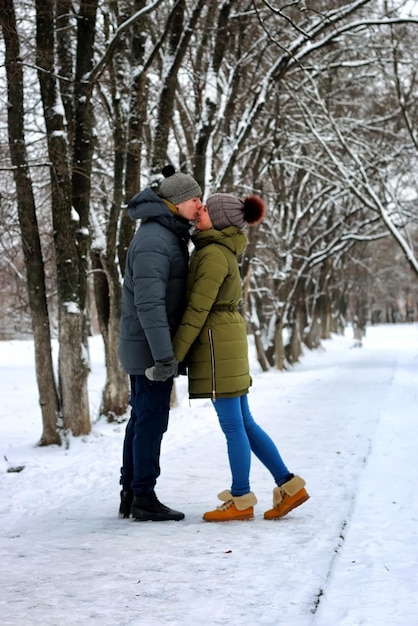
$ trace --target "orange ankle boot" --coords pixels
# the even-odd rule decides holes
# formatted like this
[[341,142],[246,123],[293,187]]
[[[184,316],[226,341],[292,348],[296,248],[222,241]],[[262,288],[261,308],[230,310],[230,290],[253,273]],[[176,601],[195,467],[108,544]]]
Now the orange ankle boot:
[[232,496],[231,492],[226,490],[218,494],[218,498],[224,503],[214,510],[204,513],[203,518],[205,521],[212,522],[216,522],[254,519],[253,508],[257,501],[255,495],[251,492],[242,496]]
[[305,489],[305,482],[300,476],[294,476],[294,477],[279,487],[276,487],[273,491],[273,508],[264,513],[264,519],[278,519],[289,513],[290,511],[299,506],[309,499],[309,495]]

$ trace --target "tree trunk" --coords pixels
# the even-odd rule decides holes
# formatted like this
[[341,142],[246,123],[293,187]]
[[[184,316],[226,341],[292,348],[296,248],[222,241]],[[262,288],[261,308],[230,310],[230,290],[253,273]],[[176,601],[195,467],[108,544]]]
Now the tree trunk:
[[[110,267],[106,267],[106,258],[97,250],[92,250],[92,259],[94,275],[95,298],[100,328],[104,343],[106,364],[106,382],[103,390],[100,414],[106,416],[110,423],[125,413],[129,404],[129,383],[128,378],[120,363],[118,355],[120,308],[120,287],[117,270],[113,261]],[[114,274],[116,269],[116,277]]]
[[286,349],[287,359],[290,364],[293,364],[299,361],[299,358],[302,352],[301,345],[301,339],[299,322],[296,316],[292,326],[290,341]]
[[305,337],[304,342],[307,347],[312,350],[319,347],[320,343],[320,320],[317,314],[316,307],[315,305],[308,332]]
[[262,342],[260,332],[255,330],[253,333],[255,345],[256,349],[257,359],[264,373],[270,369],[270,365],[265,351]]
[[283,340],[283,325],[281,317],[280,319],[276,321],[275,330],[274,342],[275,352],[275,364],[276,368],[282,371],[286,369],[285,362],[285,348]]
[[68,307],[65,302],[61,302],[59,309],[59,373],[60,391],[63,410],[63,422],[65,431],[69,431],[75,436],[89,434],[91,429],[89,414],[89,406],[87,384],[87,378],[89,369],[87,352],[82,341],[83,331],[82,317],[77,310],[73,310],[72,306]]
[[6,50],[6,68],[8,88],[8,121],[9,143],[17,196],[17,205],[26,270],[35,354],[35,365],[42,419],[43,430],[40,440],[40,445],[61,444],[58,428],[60,409],[52,362],[50,329],[46,295],[44,268],[32,184],[29,171],[24,132],[23,97],[23,74],[20,59],[20,46],[17,32],[13,0],[4,0],[0,13],[2,27]]
[[91,100],[92,85],[83,79],[92,68],[93,63],[96,17],[98,0],[81,0],[77,23],[77,44],[76,67],[74,86],[74,138],[72,159],[71,186],[72,205],[79,215],[79,226],[76,231],[78,259],[78,293],[80,310],[83,320],[83,343],[87,348],[87,338],[88,332],[86,326],[87,276],[90,242],[90,230],[89,215],[90,205],[92,160],[94,145],[93,135],[94,123],[94,118]]
[[331,338],[331,306],[329,298],[327,294],[322,294],[318,300],[318,305],[319,315],[321,322],[321,339],[327,339]]
[[50,167],[52,208],[57,275],[59,334],[59,384],[64,428],[75,435],[88,434],[91,430],[87,389],[87,378],[88,374],[87,353],[83,344],[83,301],[80,294],[79,252],[76,239],[79,223],[73,219],[72,210],[71,184],[69,166],[69,150],[64,120],[61,109],[57,105],[60,99],[54,64],[54,2],[50,0],[37,0],[37,62],[46,129]]

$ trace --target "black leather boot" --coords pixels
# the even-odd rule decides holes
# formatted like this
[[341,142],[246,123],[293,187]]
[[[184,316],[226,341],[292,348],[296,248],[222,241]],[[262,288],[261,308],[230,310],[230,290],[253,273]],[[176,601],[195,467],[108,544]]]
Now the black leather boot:
[[122,490],[120,493],[120,497],[119,518],[130,518],[131,509],[133,500],[133,492],[126,490]]
[[159,501],[154,492],[152,494],[134,497],[131,510],[132,517],[137,521],[178,521],[184,519],[185,515],[181,512],[171,509],[159,502]]

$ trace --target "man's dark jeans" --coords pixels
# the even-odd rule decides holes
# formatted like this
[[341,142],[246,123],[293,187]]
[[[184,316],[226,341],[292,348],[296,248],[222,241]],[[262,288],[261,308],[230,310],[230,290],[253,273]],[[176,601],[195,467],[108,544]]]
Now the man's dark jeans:
[[123,451],[123,463],[120,482],[124,490],[131,490],[135,496],[144,495],[153,491],[157,479],[160,473],[160,452],[162,437],[168,426],[171,392],[173,384],[173,377],[164,382],[151,381],[144,375],[130,375],[131,387],[131,415],[126,430]]

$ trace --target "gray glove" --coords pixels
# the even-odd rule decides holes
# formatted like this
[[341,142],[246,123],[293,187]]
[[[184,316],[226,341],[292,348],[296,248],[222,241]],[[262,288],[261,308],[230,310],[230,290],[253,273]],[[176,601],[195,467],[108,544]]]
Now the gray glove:
[[163,382],[173,376],[173,377],[177,376],[178,368],[178,362],[174,356],[161,360],[157,360],[153,366],[145,370],[145,374],[148,379],[152,381],[156,381]]

